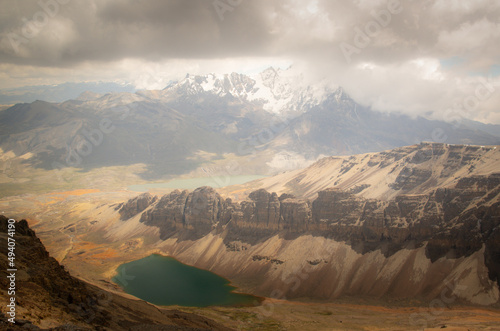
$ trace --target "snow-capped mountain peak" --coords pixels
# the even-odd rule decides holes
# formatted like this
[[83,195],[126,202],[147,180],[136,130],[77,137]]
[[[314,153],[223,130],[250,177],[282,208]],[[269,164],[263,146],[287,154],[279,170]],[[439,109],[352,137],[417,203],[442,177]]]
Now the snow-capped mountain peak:
[[264,109],[269,112],[286,116],[304,112],[323,101],[327,95],[335,92],[325,84],[311,85],[306,84],[301,74],[295,74],[291,69],[283,70],[270,67],[262,72],[254,76],[248,76],[243,74],[235,73],[219,75],[215,74],[201,75],[188,75],[176,84],[172,84],[163,91],[167,94],[175,92],[177,94],[195,95],[207,93],[213,94],[222,97],[229,96],[238,99],[242,102],[260,103]]

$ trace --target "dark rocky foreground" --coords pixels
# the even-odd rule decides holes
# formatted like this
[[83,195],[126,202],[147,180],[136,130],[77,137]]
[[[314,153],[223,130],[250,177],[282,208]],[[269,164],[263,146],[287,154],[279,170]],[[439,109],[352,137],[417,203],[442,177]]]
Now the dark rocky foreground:
[[[2,304],[2,311],[0,318],[0,330],[7,330],[27,329],[34,330],[46,329],[57,330],[200,330],[204,329],[217,330],[231,330],[206,318],[195,315],[173,310],[160,309],[143,301],[128,299],[99,288],[72,277],[54,258],[50,257],[44,246],[24,219],[15,223],[15,234],[16,246],[15,250],[16,282],[16,324],[12,324],[7,321],[8,317],[4,312],[6,306]],[[7,235],[8,219],[0,215],[0,257],[3,266],[7,266]],[[5,303],[9,300],[6,289],[9,288],[6,268],[1,268],[0,286],[2,290],[2,303]],[[42,321],[51,325],[38,327]]]
[[[443,256],[454,258],[471,255],[485,246],[485,263],[488,268],[490,280],[500,282],[500,174],[496,173],[486,176],[473,176],[461,178],[453,188],[438,188],[427,194],[398,195],[395,199],[387,201],[361,198],[351,192],[329,189],[318,192],[318,197],[313,201],[298,199],[288,194],[277,195],[262,189],[251,193],[248,201],[237,202],[223,198],[211,187],[201,187],[192,192],[176,190],[158,199],[147,192],[117,207],[124,222],[140,213],[140,221],[147,225],[159,227],[162,240],[174,236],[180,239],[198,239],[212,231],[223,234],[229,248],[235,241],[248,243],[252,245],[278,234],[290,239],[306,234],[330,238],[350,244],[353,248],[362,253],[379,249],[388,257],[410,243],[416,247],[426,243],[426,255],[432,262]],[[420,181],[418,173],[407,175],[406,181]]]

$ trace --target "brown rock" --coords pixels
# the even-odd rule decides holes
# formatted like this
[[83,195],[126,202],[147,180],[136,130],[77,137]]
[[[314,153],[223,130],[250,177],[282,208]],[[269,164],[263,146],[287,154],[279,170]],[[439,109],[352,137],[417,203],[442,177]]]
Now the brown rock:
[[142,212],[157,200],[157,196],[153,196],[147,192],[140,195],[130,200],[121,206],[119,211],[121,220],[126,220]]

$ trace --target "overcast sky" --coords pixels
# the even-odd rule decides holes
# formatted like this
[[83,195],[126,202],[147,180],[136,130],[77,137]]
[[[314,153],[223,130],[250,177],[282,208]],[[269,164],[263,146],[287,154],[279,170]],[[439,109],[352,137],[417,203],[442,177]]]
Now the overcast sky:
[[312,81],[326,78],[333,83],[342,86],[358,102],[382,111],[398,111],[410,114],[427,114],[439,119],[449,120],[461,116],[500,125],[500,1],[496,0],[309,0],[282,1],[264,0],[44,0],[37,1],[0,0],[0,88],[79,81],[107,81],[130,82],[141,88],[161,88],[170,80],[193,74],[239,72],[252,74],[271,66],[286,68],[292,64]]

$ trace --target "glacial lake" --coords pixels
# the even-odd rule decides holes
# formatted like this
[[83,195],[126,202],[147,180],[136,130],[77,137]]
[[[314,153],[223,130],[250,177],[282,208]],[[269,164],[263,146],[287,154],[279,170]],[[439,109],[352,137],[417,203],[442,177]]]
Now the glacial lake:
[[260,303],[260,298],[245,294],[234,293],[235,287],[229,285],[229,281],[209,271],[186,265],[173,258],[153,254],[145,258],[120,265],[117,269],[117,275],[111,280],[123,288],[125,292],[156,305],[177,305],[191,307],[255,305]]
[[153,189],[185,189],[192,190],[202,186],[210,186],[214,188],[219,188],[231,185],[243,184],[250,181],[266,177],[262,175],[238,175],[236,176],[221,176],[205,177],[182,179],[174,179],[170,181],[162,183],[153,183],[132,185],[128,187],[129,190],[139,192],[146,192]]

